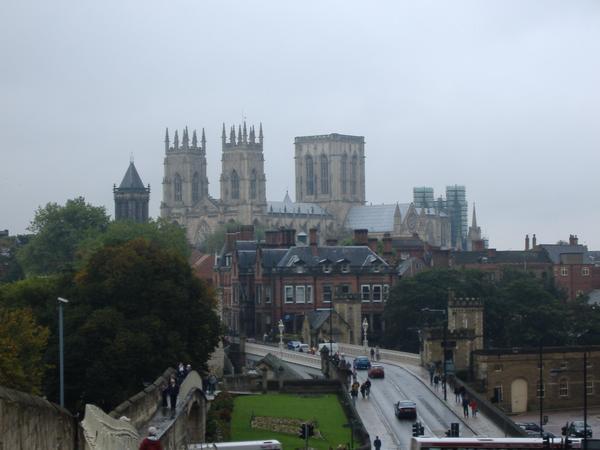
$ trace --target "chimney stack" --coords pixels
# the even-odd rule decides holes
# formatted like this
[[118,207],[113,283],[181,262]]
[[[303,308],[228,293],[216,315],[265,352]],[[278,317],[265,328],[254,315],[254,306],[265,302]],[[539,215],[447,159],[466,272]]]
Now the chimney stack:
[[571,234],[569,238],[569,245],[578,245],[578,237],[575,235]]
[[255,240],[254,239],[254,226],[252,225],[241,225],[239,229],[240,233],[240,240],[247,241]]
[[277,247],[277,241],[278,231],[274,230],[269,230],[265,231],[265,245],[272,248]]
[[536,243],[537,241],[536,236],[537,235],[533,234],[532,241],[532,249],[535,249],[537,244]]
[[311,250],[312,255],[315,256],[318,254],[318,243],[317,228],[311,228],[309,231],[309,243]]
[[368,238],[368,245],[372,252],[377,253],[377,247],[378,239],[376,238]]
[[392,244],[392,239],[389,233],[385,233],[383,239],[383,249],[384,255],[390,255],[393,253]]
[[528,233],[525,238],[525,249],[527,252],[530,248],[530,241]]
[[354,232],[354,245],[364,245],[364,246],[368,245],[368,229],[355,229]]

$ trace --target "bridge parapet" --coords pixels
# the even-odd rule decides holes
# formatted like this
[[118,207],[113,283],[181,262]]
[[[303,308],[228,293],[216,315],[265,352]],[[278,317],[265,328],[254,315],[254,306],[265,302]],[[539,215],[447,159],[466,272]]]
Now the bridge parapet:
[[[381,361],[388,361],[403,364],[421,365],[421,361],[420,354],[404,352],[380,348],[379,351]],[[339,352],[352,357],[361,356],[369,356],[370,349],[365,350],[363,346],[347,344],[338,344]]]
[[85,415],[84,419],[80,424],[83,433],[82,448],[85,450],[110,450],[114,449],[125,450],[135,450],[139,447],[140,437],[138,432],[131,422],[114,418],[108,415],[95,405],[87,404],[85,408]]
[[245,347],[246,354],[247,353],[258,356],[265,356],[270,353],[287,362],[288,362],[319,369],[321,368],[321,361],[320,356],[301,352],[297,352],[285,349],[280,351],[278,347],[254,343],[250,343],[246,342]]

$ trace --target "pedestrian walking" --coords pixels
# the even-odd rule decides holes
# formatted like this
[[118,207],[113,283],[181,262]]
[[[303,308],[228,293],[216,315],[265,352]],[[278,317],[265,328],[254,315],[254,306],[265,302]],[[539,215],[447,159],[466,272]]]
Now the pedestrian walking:
[[358,396],[359,386],[358,382],[354,382],[352,385],[350,392],[350,393],[352,400],[354,406],[356,406],[356,400]]
[[460,388],[457,386],[454,387],[455,402],[458,404],[461,402]]
[[434,378],[435,372],[435,368],[433,364],[431,363],[430,363],[427,368],[427,369],[429,373],[430,381],[430,385],[433,385]]
[[365,393],[367,398],[369,397],[370,393],[371,383],[369,379],[367,379],[364,384],[365,386]]
[[171,378],[170,384],[168,390],[169,388],[169,398],[170,406],[172,411],[175,412],[176,407],[177,397],[179,393],[179,387],[177,384],[175,379]]
[[469,416],[469,399],[467,395],[465,395],[462,400],[463,412],[465,418],[468,418]]
[[375,356],[377,361],[381,360],[380,359],[380,350],[378,346],[376,346],[375,349]]
[[360,387],[360,392],[363,399],[365,399],[365,395],[366,389],[365,383],[363,383]]
[[374,348],[371,348],[370,351],[371,360],[374,361],[375,359],[375,352]]
[[478,410],[478,404],[474,397],[473,397],[469,403],[469,408],[470,406],[471,410],[472,417],[476,417],[476,414]]
[[376,436],[376,437],[373,443],[375,450],[380,450],[382,445],[382,443],[379,437],[380,436]]
[[157,429],[151,425],[148,430],[148,435],[141,443],[138,450],[163,450],[162,446],[157,435]]
[[163,382],[161,386],[161,398],[162,396],[161,406],[162,408],[167,409],[168,405],[169,385],[165,382]]
[[437,375],[436,374],[433,378],[433,382],[434,388],[437,393],[438,390],[440,381],[440,377]]
[[216,387],[218,382],[217,377],[213,374],[211,374],[208,379],[209,385],[209,390],[211,395],[214,395],[216,390]]

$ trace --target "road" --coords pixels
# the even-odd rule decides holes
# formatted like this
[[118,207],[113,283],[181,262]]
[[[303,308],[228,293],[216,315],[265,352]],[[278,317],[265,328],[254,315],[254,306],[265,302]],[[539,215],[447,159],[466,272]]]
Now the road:
[[[398,420],[394,413],[393,404],[399,400],[414,400],[417,404],[417,420],[423,423],[425,430],[425,436],[432,436],[443,437],[453,421],[460,423],[460,435],[465,437],[472,436],[477,434],[463,418],[432,392],[428,385],[410,371],[395,365],[382,363],[385,369],[385,378],[372,380],[371,397],[364,400],[359,396],[357,403],[357,409],[373,440],[376,434],[382,434],[389,440],[393,440],[385,448],[398,448],[409,449],[412,435],[412,428],[413,420]],[[366,379],[368,371],[358,371],[358,378],[361,383]],[[448,394],[448,400],[454,404],[454,394],[449,389]]]

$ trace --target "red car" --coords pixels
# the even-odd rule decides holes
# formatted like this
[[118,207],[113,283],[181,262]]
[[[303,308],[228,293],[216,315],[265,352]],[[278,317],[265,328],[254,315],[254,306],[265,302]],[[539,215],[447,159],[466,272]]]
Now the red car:
[[383,378],[385,377],[384,368],[382,365],[377,364],[373,364],[369,370],[368,373],[368,377],[371,378]]

